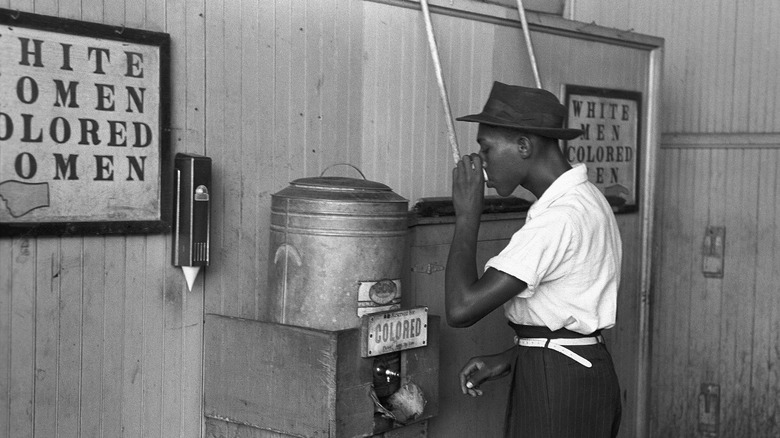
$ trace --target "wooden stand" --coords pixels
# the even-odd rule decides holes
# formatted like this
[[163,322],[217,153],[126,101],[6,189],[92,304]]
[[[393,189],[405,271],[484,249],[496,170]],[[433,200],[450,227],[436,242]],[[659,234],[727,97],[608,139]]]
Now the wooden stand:
[[[399,425],[376,418],[374,404],[370,396],[372,386],[374,358],[361,358],[361,333],[359,328],[329,331],[208,314],[205,321],[204,334],[205,349],[204,368],[205,414],[207,418],[287,435],[310,437],[366,437],[397,429]],[[428,315],[428,346],[401,351],[401,383],[412,381],[422,389],[428,402],[422,415],[414,420],[416,424],[438,414],[439,316]]]

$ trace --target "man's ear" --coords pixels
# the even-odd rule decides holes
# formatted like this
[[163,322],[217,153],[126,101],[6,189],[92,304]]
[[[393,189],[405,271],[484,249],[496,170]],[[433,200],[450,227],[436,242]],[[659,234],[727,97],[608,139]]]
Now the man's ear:
[[533,149],[532,143],[528,137],[523,135],[517,136],[517,149],[520,154],[521,158],[526,159],[530,157],[532,153]]

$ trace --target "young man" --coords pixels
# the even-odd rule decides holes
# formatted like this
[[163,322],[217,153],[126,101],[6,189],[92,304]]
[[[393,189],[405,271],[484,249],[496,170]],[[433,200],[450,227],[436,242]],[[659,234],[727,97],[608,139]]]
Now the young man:
[[[588,181],[585,165],[571,166],[561,152],[557,140],[577,138],[582,130],[561,128],[567,112],[554,95],[544,90],[495,83],[483,111],[457,120],[479,123],[478,133],[479,153],[464,156],[453,171],[453,201],[456,214],[455,230],[446,268],[445,285],[446,319],[452,327],[468,327],[501,305],[514,331],[516,346],[501,353],[469,359],[459,375],[463,394],[481,395],[480,383],[510,375],[512,380],[505,427],[507,437],[583,438],[616,436],[620,421],[621,407],[619,388],[611,357],[599,332],[614,325],[622,255],[621,239],[611,207],[598,189]],[[519,185],[527,189],[538,199],[528,211],[525,225],[514,234],[506,248],[488,261],[481,277],[476,269],[476,249],[485,182],[502,196],[510,196]]]

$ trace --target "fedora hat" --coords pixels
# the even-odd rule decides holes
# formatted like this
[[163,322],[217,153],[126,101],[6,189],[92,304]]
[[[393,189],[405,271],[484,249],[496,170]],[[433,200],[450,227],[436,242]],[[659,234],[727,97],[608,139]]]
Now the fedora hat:
[[562,126],[567,113],[566,107],[560,103],[555,95],[546,90],[510,85],[495,81],[493,85],[490,95],[481,113],[469,115],[457,118],[458,121],[475,122],[489,125],[512,128],[533,134],[557,139],[570,140],[582,135],[583,131],[579,129],[563,128]]

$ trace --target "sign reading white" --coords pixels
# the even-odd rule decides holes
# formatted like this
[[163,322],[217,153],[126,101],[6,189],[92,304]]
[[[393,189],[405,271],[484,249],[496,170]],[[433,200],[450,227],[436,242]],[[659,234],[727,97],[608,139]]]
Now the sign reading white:
[[607,90],[585,87],[568,86],[566,99],[568,108],[568,127],[583,130],[583,134],[578,138],[566,141],[564,152],[570,163],[583,163],[587,166],[589,180],[601,190],[615,211],[628,211],[636,209],[637,201],[639,117],[641,94],[636,92],[616,90]]
[[373,314],[362,318],[363,322],[361,327],[363,343],[361,349],[362,357],[369,357],[423,346],[427,345],[427,335],[428,311],[427,307],[419,307],[410,309]]
[[160,145],[160,47],[21,27],[3,26],[0,36],[0,149],[0,222],[11,223],[102,221],[160,221],[161,166]]

